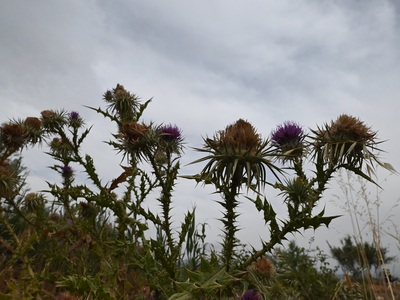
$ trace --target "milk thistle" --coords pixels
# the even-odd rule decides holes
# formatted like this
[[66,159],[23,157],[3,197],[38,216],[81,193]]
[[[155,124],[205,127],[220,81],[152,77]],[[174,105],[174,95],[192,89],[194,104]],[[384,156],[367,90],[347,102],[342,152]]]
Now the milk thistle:
[[238,245],[235,235],[238,230],[236,223],[237,214],[236,210],[238,203],[237,197],[243,184],[249,189],[258,191],[267,181],[267,168],[275,175],[281,171],[270,162],[271,152],[269,141],[263,141],[252,125],[243,119],[237,121],[223,130],[217,132],[212,139],[208,138],[204,139],[204,148],[196,148],[198,151],[207,153],[208,155],[192,163],[207,161],[206,165],[198,175],[191,177],[197,180],[214,184],[218,192],[223,195],[224,201],[219,202],[223,207],[225,211],[224,216],[221,220],[224,226],[223,258],[227,269],[229,269],[235,254],[234,248]]
[[288,121],[276,127],[276,129],[271,133],[271,140],[273,145],[279,150],[280,154],[283,158],[283,160],[298,157],[302,155],[304,146],[303,142],[305,135],[303,130],[301,126],[296,123],[291,121]]
[[69,113],[69,124],[72,128],[77,129],[81,127],[84,123],[82,118],[81,118],[79,113],[75,111],[73,111]]

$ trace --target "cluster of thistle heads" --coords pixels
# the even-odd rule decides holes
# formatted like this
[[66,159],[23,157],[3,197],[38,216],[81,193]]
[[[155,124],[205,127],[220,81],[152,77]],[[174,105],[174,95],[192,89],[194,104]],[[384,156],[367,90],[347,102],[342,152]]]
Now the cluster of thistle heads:
[[[292,162],[309,153],[323,153],[324,162],[333,165],[345,164],[361,167],[365,160],[379,162],[371,150],[377,150],[376,133],[355,117],[343,114],[333,121],[308,133],[296,122],[288,121],[278,126],[271,133],[269,139],[263,139],[252,124],[247,121],[240,119],[223,130],[217,131],[213,138],[204,138],[204,147],[200,150],[210,154],[205,160],[210,160],[204,169],[203,173],[214,171],[219,175],[229,178],[236,172],[238,167],[242,166],[241,172],[247,173],[248,182],[256,175],[265,176],[265,166],[274,172],[274,166],[267,162],[277,158],[285,162]],[[123,151],[138,159],[156,156],[162,162],[165,157],[174,153],[179,155],[182,151],[182,130],[175,125],[162,125],[146,124],[140,121],[141,116],[151,99],[143,104],[136,95],[129,92],[119,83],[114,89],[107,91],[104,95],[104,100],[108,105],[107,109],[103,114],[109,117],[118,124],[118,133],[114,135],[120,143],[119,150]],[[29,117],[24,120],[13,120],[3,124],[0,128],[0,141],[5,150],[1,154],[2,171],[6,167],[5,160],[12,154],[30,144],[36,144],[51,136],[52,140],[48,142],[54,155],[63,158],[65,165],[61,171],[64,176],[69,176],[72,172],[68,164],[68,157],[71,156],[72,146],[69,140],[64,137],[55,135],[61,128],[66,126],[75,130],[79,129],[85,123],[77,111],[71,112],[47,110],[41,112],[41,117]],[[226,175],[227,167],[230,171]]]
[[[155,126],[154,124],[145,124],[138,121],[145,106],[141,104],[136,96],[125,90],[123,86],[118,84],[114,89],[107,91],[104,95],[104,100],[108,103],[107,114],[110,112],[110,118],[118,123],[119,127],[119,133],[115,136],[122,140],[125,146],[127,151],[134,149],[150,148],[157,144],[163,143],[168,150],[178,152],[181,150],[179,147],[183,140],[181,129],[172,124]],[[1,125],[0,130],[0,141],[2,145],[6,150],[3,156],[9,156],[27,146],[42,142],[43,140],[47,141],[54,154],[66,158],[71,155],[71,150],[72,146],[69,140],[64,136],[57,135],[60,130],[73,129],[77,130],[83,126],[84,122],[79,113],[75,111],[69,112],[63,111],[43,110],[40,117],[28,117],[24,120],[12,120]],[[66,167],[64,173],[68,174],[70,170]]]
[[26,146],[36,144],[52,134],[56,128],[61,128],[66,125],[75,128],[81,127],[84,123],[78,112],[72,112],[68,113],[64,111],[45,110],[41,112],[41,117],[28,117],[24,120],[12,120],[3,124],[0,128],[0,141],[5,149],[10,152],[16,152]]
[[0,130],[0,182],[2,183],[1,194],[11,196],[18,192],[18,184],[20,177],[16,160],[11,158],[12,155],[19,152],[25,147],[43,142],[45,139],[49,144],[53,153],[58,155],[59,159],[65,161],[65,165],[59,167],[59,172],[64,176],[72,176],[72,169],[67,165],[71,155],[71,142],[60,136],[54,137],[55,130],[66,126],[76,130],[84,124],[83,120],[77,112],[68,113],[64,111],[43,110],[40,117],[28,117],[23,120],[11,120],[1,125]]
[[108,90],[103,96],[104,100],[108,105],[107,110],[102,112],[105,116],[109,117],[118,124],[118,133],[114,135],[120,143],[117,148],[137,160],[146,160],[154,156],[158,162],[162,163],[173,154],[180,155],[183,149],[182,145],[183,141],[182,131],[178,126],[171,124],[156,125],[152,123],[147,124],[140,121],[143,112],[151,99],[142,104],[139,98],[134,94],[129,92],[122,85],[118,84],[113,90]]
[[[302,126],[293,121],[288,121],[276,127],[271,133],[270,138],[267,144],[257,132],[254,126],[247,121],[240,119],[223,130],[217,132],[212,139],[205,139],[205,147],[211,149],[239,154],[248,153],[258,153],[262,147],[273,146],[277,151],[275,155],[279,152],[282,157],[299,156],[304,152],[298,150],[305,150],[305,148],[310,146],[321,147],[345,147],[345,151],[342,154],[349,156],[360,156],[368,148],[373,148],[377,143],[375,139],[376,134],[359,119],[350,115],[342,114],[335,120],[316,130],[311,130],[312,135],[306,133]],[[309,141],[305,140],[309,137]]]
[[247,185],[251,184],[251,180],[261,176],[261,180],[257,181],[256,186],[265,180],[265,167],[279,174],[279,169],[271,162],[277,159],[284,163],[294,163],[299,161],[307,154],[319,159],[318,163],[334,167],[361,168],[365,162],[370,170],[375,162],[390,168],[388,164],[381,164],[374,152],[380,151],[377,147],[376,134],[358,118],[346,114],[342,114],[335,120],[307,133],[302,126],[293,121],[284,122],[275,128],[267,139],[262,139],[252,124],[247,121],[240,119],[223,130],[219,131],[211,138],[204,139],[204,148],[196,150],[209,153],[208,156],[195,162],[208,161],[202,172],[202,180],[212,180],[212,177],[225,178],[219,183],[226,183],[240,173],[247,179]]

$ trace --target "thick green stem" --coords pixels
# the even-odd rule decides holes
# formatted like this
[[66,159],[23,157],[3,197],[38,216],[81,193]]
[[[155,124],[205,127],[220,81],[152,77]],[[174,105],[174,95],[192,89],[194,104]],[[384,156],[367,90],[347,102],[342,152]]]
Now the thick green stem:
[[174,245],[171,228],[170,215],[171,196],[171,191],[173,187],[174,178],[168,178],[168,176],[172,176],[171,168],[172,170],[171,158],[168,152],[167,154],[168,158],[167,161],[167,165],[164,172],[167,174],[167,177],[162,175],[162,172],[160,172],[160,166],[156,162],[153,155],[150,153],[148,156],[153,168],[154,173],[160,185],[161,189],[161,194],[159,200],[161,204],[163,217],[164,219],[162,228],[165,232],[170,252],[173,253]]
[[223,222],[225,226],[224,230],[225,232],[225,238],[223,246],[224,260],[226,266],[227,272],[230,269],[234,255],[235,251],[236,241],[235,235],[238,230],[236,226],[236,216],[237,218],[236,210],[238,203],[236,199],[239,189],[240,183],[234,176],[231,181],[230,186],[224,189],[224,194],[225,202],[223,205],[226,211]]

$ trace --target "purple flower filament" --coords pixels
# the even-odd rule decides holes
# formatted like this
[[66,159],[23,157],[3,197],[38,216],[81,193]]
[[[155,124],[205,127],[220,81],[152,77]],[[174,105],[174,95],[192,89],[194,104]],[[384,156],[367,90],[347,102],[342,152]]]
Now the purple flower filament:
[[244,293],[241,298],[241,300],[260,300],[262,299],[260,294],[252,289],[250,289]]
[[78,120],[80,116],[78,112],[72,111],[70,114],[71,121],[72,120]]
[[65,165],[61,168],[62,176],[64,177],[68,177],[72,176],[73,172],[73,170],[69,165]]
[[297,123],[290,121],[288,121],[283,124],[278,126],[276,130],[272,132],[272,142],[276,145],[283,147],[281,146],[286,146],[295,147],[300,145],[303,138],[304,133],[302,127],[297,124]]
[[167,125],[160,128],[159,132],[163,140],[170,142],[179,141],[181,138],[181,130],[175,125]]

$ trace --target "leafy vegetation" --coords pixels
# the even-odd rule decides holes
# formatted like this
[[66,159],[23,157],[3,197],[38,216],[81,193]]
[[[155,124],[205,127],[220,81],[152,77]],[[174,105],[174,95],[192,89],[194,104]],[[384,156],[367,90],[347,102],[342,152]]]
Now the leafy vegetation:
[[[366,268],[370,269],[374,267],[376,273],[382,264],[379,258],[378,252],[373,243],[364,242],[364,244],[354,244],[351,236],[347,235],[341,241],[341,247],[336,247],[329,245],[332,256],[339,264],[344,272],[351,273],[355,276],[359,277],[362,270]],[[388,248],[380,248],[379,251],[385,263],[391,263],[395,258],[388,255]]]
[[[345,290],[329,268],[324,254],[318,250],[315,257],[292,242],[286,251],[278,248],[290,233],[327,226],[338,216],[328,216],[317,207],[329,182],[338,170],[345,169],[370,182],[374,164],[392,170],[390,165],[379,161],[375,133],[357,118],[345,114],[307,134],[298,123],[288,122],[279,125],[267,138],[263,138],[249,122],[241,119],[219,131],[211,138],[204,138],[204,147],[194,149],[206,155],[192,164],[204,164],[199,174],[180,176],[180,159],[183,154],[183,136],[180,128],[170,124],[146,123],[141,119],[151,100],[143,102],[119,84],[104,94],[105,108],[88,107],[114,124],[116,129],[107,145],[121,157],[121,171],[112,178],[98,173],[94,157],[81,150],[91,131],[78,112],[47,110],[41,112],[41,116],[5,122],[0,129],[0,296],[6,299],[220,299],[285,299],[291,298],[313,299],[335,295],[352,295],[356,289]],[[213,186],[216,193],[221,195],[222,250],[206,247],[206,224],[196,224],[195,209],[187,211],[179,226],[173,225],[173,193],[179,178]],[[48,190],[36,193],[27,193],[25,183],[27,174],[21,163],[21,153],[39,144],[47,146],[45,152],[55,161],[51,168],[59,177],[48,184]],[[239,249],[237,218],[239,201],[251,201],[262,217],[269,235],[259,249]],[[273,205],[265,194],[265,185],[278,191],[286,208],[287,217],[278,216]],[[155,199],[159,206],[159,213],[146,207],[149,199]],[[77,169],[86,174],[86,180],[77,176]]]

